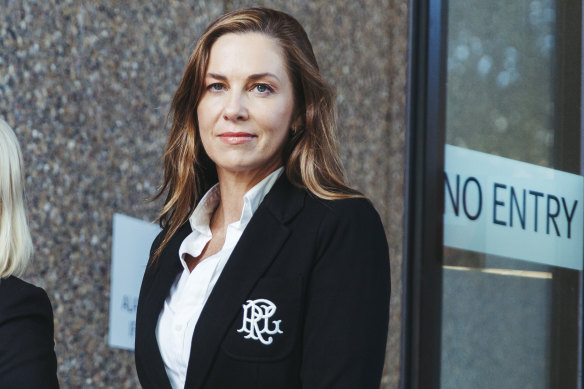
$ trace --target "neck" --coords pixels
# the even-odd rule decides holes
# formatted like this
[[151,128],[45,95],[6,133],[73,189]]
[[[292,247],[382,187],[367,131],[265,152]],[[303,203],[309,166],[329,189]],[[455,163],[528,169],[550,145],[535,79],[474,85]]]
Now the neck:
[[234,222],[240,219],[243,206],[243,197],[247,192],[271,173],[277,169],[277,167],[256,172],[232,172],[221,169],[217,169],[221,196],[220,202],[215,212],[213,219],[214,226],[219,227],[225,226]]

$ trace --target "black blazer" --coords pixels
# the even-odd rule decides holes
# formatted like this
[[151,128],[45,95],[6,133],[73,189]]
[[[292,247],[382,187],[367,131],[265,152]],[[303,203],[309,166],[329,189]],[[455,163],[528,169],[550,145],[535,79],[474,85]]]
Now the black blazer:
[[[380,218],[370,203],[363,199],[323,201],[291,185],[283,175],[265,198],[250,221],[213,289],[197,323],[192,343],[185,388],[227,389],[346,388],[354,389],[379,388],[383,365],[388,327],[390,287],[388,246]],[[162,252],[157,262],[147,268],[142,282],[137,311],[135,355],[137,371],[142,386],[146,389],[170,388],[155,335],[157,320],[171,285],[182,268],[178,258],[180,243],[192,231],[188,222],[181,227]],[[167,230],[163,230],[153,243],[151,255],[157,248]]]
[[5,279],[0,280],[0,388],[11,389],[59,388],[57,377],[57,364],[54,349],[54,329],[52,308],[48,296],[44,290],[12,276]]

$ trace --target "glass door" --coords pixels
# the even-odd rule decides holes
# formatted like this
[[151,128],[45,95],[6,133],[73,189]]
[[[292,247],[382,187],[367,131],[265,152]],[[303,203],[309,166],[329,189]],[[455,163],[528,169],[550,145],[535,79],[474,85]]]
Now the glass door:
[[582,360],[582,277],[584,229],[584,180],[582,176],[581,76],[582,72],[582,10],[580,0],[449,0],[447,6],[445,113],[444,185],[444,210],[441,294],[440,388],[510,388],[580,388]]

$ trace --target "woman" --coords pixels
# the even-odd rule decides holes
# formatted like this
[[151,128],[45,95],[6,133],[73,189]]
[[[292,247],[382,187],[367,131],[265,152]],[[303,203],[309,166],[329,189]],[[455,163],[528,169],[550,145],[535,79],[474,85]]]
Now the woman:
[[54,345],[53,313],[49,299],[45,291],[18,278],[24,271],[29,261],[33,248],[25,214],[23,199],[23,185],[22,158],[17,139],[7,123],[0,119],[0,388],[6,389],[19,388],[59,388],[56,374],[57,366]]
[[245,9],[224,14],[207,28],[194,50],[172,104],[172,127],[165,157],[165,178],[161,193],[169,191],[159,220],[164,229],[152,245],[150,260],[142,282],[137,313],[135,354],[138,375],[143,388],[379,388],[387,334],[389,295],[389,264],[387,244],[380,218],[368,201],[344,183],[335,138],[334,95],[320,74],[310,43],[300,24],[288,14],[268,9]]

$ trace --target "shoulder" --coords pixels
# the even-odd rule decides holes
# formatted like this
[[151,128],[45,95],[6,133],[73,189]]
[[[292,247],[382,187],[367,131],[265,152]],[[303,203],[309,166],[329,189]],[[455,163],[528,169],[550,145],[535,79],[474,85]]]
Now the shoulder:
[[[164,257],[170,253],[178,253],[178,250],[183,240],[192,232],[189,221],[187,220],[178,228],[166,243],[158,258]],[[169,226],[165,226],[159,233],[153,241],[150,251],[147,269],[149,271],[152,266],[157,267],[158,260],[154,261],[154,255],[166,238],[169,233]]]
[[387,251],[387,240],[384,228],[379,215],[370,201],[364,198],[353,198],[334,200],[324,200],[308,194],[304,212],[311,223],[318,226],[316,236],[318,246],[322,248],[333,247],[346,251],[357,250],[373,250],[380,253]]
[[[176,245],[177,242],[181,242],[186,236],[192,232],[188,218],[174,233],[167,244],[167,246],[171,246]],[[167,225],[161,230],[154,240],[151,247],[151,256],[160,246],[166,237],[169,232],[169,226]]]
[[43,289],[14,277],[10,277],[0,282],[0,387],[59,388],[56,372],[57,368],[56,358],[54,350],[54,330],[52,309],[48,296]]
[[4,291],[19,292],[37,294],[46,294],[43,289],[23,280],[19,278],[14,276],[9,277],[1,280],[0,283],[0,293],[3,293]]
[[308,208],[319,208],[329,223],[358,225],[356,226],[366,225],[383,228],[379,214],[369,200],[361,197],[357,198],[352,198],[333,200],[324,200],[308,194],[307,198]]
[[154,253],[160,246],[165,237],[168,232],[168,227],[164,227],[158,234],[153,241],[151,247],[150,253],[150,257],[151,259]]
[[35,286],[16,277],[12,276],[0,281],[0,313],[0,322],[12,318],[17,315],[28,315],[33,314],[47,317],[52,319],[52,310],[50,301],[48,295],[42,288]]
[[330,209],[335,214],[340,215],[362,216],[365,217],[378,217],[378,214],[372,204],[367,198],[361,197],[357,197],[334,200],[324,200],[318,199],[313,196],[309,196],[313,199],[322,203],[322,205]]
[[314,223],[324,219],[344,220],[356,222],[362,221],[375,223],[380,222],[379,216],[370,201],[363,197],[355,197],[343,199],[331,200],[326,200],[318,197],[305,188],[298,187],[292,184],[285,175],[282,175],[275,184],[264,200],[262,206],[268,208],[276,218],[286,225],[295,221],[301,224],[308,223]]

